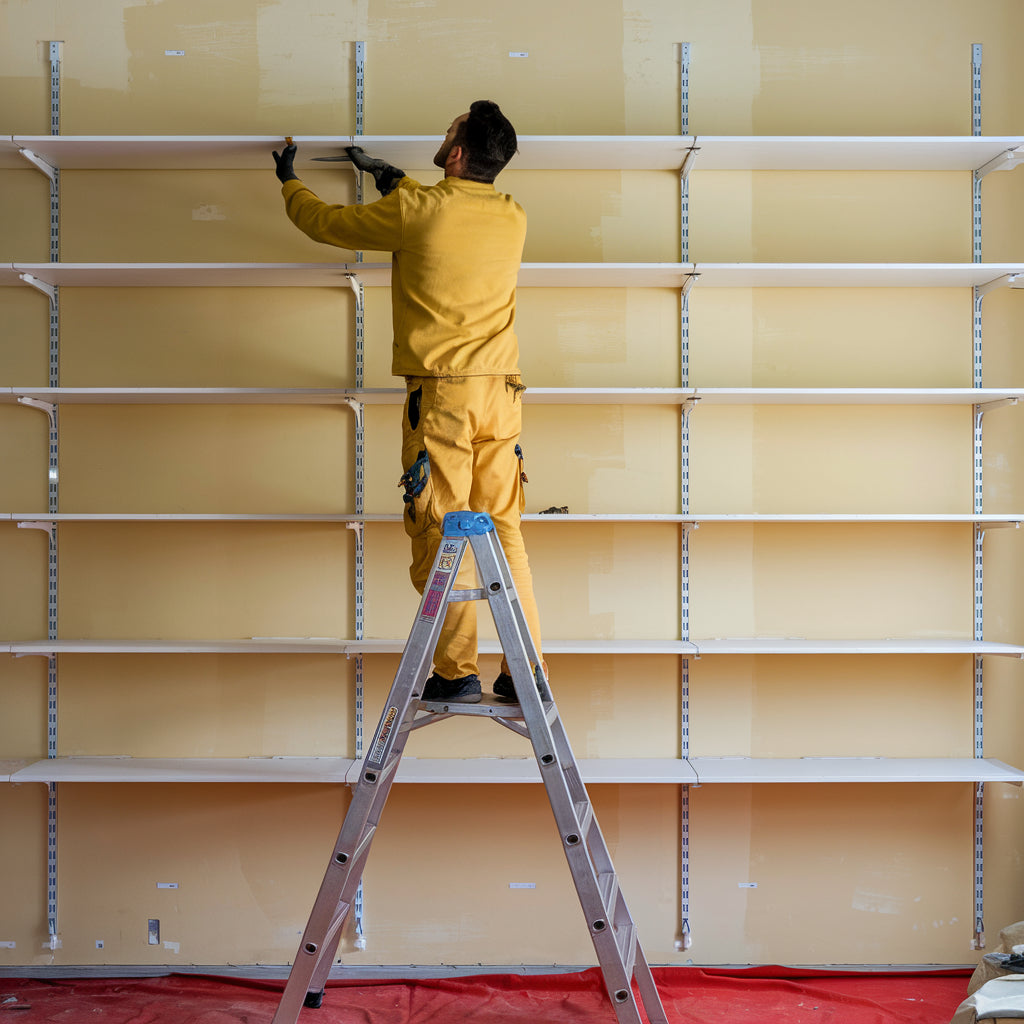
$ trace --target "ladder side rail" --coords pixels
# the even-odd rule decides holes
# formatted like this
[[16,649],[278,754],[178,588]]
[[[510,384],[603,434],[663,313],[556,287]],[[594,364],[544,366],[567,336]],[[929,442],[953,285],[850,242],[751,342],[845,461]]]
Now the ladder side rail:
[[[619,892],[612,907],[606,907],[587,838],[580,827],[578,802],[590,803],[569,744],[557,714],[558,727],[553,731],[541,699],[551,700],[540,659],[527,628],[506,561],[493,531],[470,538],[478,573],[494,620],[556,823],[610,999],[620,1024],[631,1024],[641,1019],[631,983],[639,948],[635,928]],[[596,845],[610,869],[610,861],[602,837]],[[655,991],[650,1018],[662,1009]],[[595,820],[587,830],[600,835]]]
[[441,542],[410,633],[374,737],[360,766],[355,790],[298,949],[286,986],[271,1024],[294,1024],[303,1005],[318,1006],[342,936],[342,927],[352,903],[372,841],[411,730],[420,695],[442,627],[449,599],[466,547],[465,537],[444,538]]
[[[353,903],[376,831],[396,770],[379,775],[377,783],[368,782],[361,777],[357,784],[296,954],[281,1001],[273,1019],[273,1024],[294,1024],[300,1009],[305,1005],[319,1005],[343,932],[343,926]],[[406,738],[403,734],[396,744],[399,758]]]

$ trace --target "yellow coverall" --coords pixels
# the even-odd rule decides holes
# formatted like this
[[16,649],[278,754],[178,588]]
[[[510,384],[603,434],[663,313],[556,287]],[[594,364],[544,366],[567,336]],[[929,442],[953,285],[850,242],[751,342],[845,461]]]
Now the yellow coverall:
[[[516,285],[527,221],[521,207],[491,184],[447,176],[436,186],[424,186],[406,176],[388,196],[367,205],[331,205],[323,202],[297,178],[283,183],[282,191],[289,218],[312,239],[345,248],[392,251],[393,373],[406,378],[407,398],[403,416],[402,481],[406,486],[404,524],[413,549],[409,576],[422,594],[440,539],[442,518],[447,512],[467,509],[490,514],[507,559],[534,643],[540,651],[539,619],[519,520],[524,506],[522,454],[518,444],[521,427],[521,392],[517,340],[514,330]],[[447,680],[478,674],[475,601],[450,604],[434,658],[434,671]],[[462,588],[474,586],[470,557],[458,580]]]

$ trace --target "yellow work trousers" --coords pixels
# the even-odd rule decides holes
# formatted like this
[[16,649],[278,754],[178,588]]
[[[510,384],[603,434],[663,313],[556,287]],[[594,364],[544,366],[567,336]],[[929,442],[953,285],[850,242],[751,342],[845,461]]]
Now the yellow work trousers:
[[[493,376],[408,377],[406,402],[403,417],[402,482],[405,486],[404,526],[411,540],[412,558],[409,575],[418,591],[423,592],[440,542],[443,517],[447,512],[468,510],[487,513],[494,522],[534,644],[540,653],[540,628],[531,575],[520,527],[521,514],[525,505],[523,465],[520,446],[522,386],[517,377]],[[434,657],[434,670],[447,680],[478,674],[476,601],[450,603]],[[457,589],[472,589],[476,583],[471,551],[466,552],[456,583]]]

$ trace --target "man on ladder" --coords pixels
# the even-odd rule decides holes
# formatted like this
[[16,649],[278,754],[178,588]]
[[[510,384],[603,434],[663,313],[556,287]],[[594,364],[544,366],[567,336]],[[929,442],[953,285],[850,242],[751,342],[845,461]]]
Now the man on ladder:
[[[402,458],[406,530],[412,546],[411,579],[422,595],[441,537],[444,514],[464,509],[490,514],[511,569],[533,639],[539,650],[540,630],[530,571],[520,527],[525,477],[520,444],[522,386],[515,323],[516,284],[526,232],[526,214],[511,196],[496,191],[493,180],[517,151],[516,131],[494,102],[479,100],[453,121],[433,161],[446,175],[438,185],[422,186],[402,171],[351,146],[348,152],[355,166],[372,174],[382,198],[368,205],[327,205],[299,180],[293,168],[295,145],[274,154],[288,217],[313,240],[351,249],[393,252],[392,294],[394,335],[392,372],[406,379]],[[453,603],[447,614],[423,698],[466,703],[480,702],[475,602]],[[493,687],[501,698],[516,700],[506,661]],[[458,584],[472,586],[472,569],[468,562]]]
[[[422,186],[397,169],[352,147],[347,151],[357,168],[372,173],[383,198],[365,206],[329,206],[306,188],[293,171],[294,145],[274,155],[289,217],[312,239],[348,248],[393,252],[394,373],[407,379],[402,458],[406,530],[412,542],[411,578],[422,596],[417,616],[302,939],[273,1024],[294,1024],[302,1006],[319,1006],[369,849],[411,730],[455,714],[484,713],[531,741],[618,1023],[641,1024],[641,1004],[651,1024],[668,1023],[548,685],[531,577],[520,529],[525,477],[520,444],[522,386],[514,324],[516,284],[525,236],[525,213],[510,197],[495,191],[493,180],[516,152],[516,132],[494,102],[478,100],[452,123],[434,161],[447,175],[437,186]],[[505,656],[493,692],[515,707],[480,706],[475,602],[487,599]],[[462,557],[471,547],[481,587],[471,590],[473,575]]]

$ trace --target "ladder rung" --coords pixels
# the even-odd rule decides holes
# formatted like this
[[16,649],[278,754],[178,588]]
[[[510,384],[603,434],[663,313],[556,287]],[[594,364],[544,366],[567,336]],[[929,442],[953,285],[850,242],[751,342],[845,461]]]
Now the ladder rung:
[[361,838],[357,844],[350,857],[345,863],[350,864],[358,863],[370,844],[375,833],[376,829],[376,825],[368,825],[363,833]]
[[615,935],[615,940],[626,975],[631,977],[635,961],[637,945],[636,939],[637,931],[635,924],[630,920],[627,925],[620,926]]
[[612,871],[599,874],[598,879],[599,891],[607,918],[611,919],[613,915],[614,904],[618,895],[619,889],[616,872]]
[[579,824],[579,831],[584,841],[588,838],[590,829],[594,822],[594,814],[593,807],[589,800],[582,800],[575,803],[576,818]]

